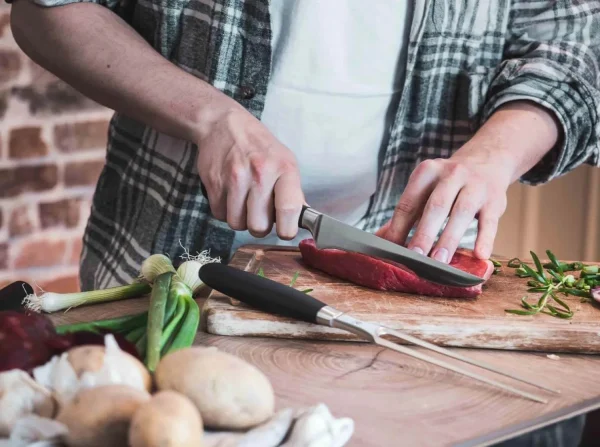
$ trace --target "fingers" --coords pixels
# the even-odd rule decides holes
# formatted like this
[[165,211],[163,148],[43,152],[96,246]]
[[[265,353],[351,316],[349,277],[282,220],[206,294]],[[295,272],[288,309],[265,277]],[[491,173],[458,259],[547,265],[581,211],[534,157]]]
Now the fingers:
[[506,208],[506,194],[493,200],[480,211],[478,219],[478,233],[474,251],[475,256],[481,259],[487,259],[491,256],[500,218],[503,214]]
[[215,219],[222,221],[226,221],[227,217],[227,196],[225,192],[225,189],[220,186],[218,179],[217,179],[210,175],[201,176],[201,178],[205,187],[211,213]]
[[422,211],[439,178],[440,172],[439,164],[431,160],[425,160],[417,166],[413,172],[403,193],[397,205],[392,218],[390,222],[380,230],[382,236],[389,240],[398,244],[404,244],[409,233]]
[[461,240],[469,226],[473,221],[477,212],[481,209],[485,199],[485,190],[471,186],[466,186],[460,191],[453,207],[447,223],[439,239],[431,253],[431,257],[441,262],[447,263],[451,260]]
[[248,195],[247,206],[247,221],[248,231],[255,237],[262,238],[271,232],[274,217],[273,208],[273,189],[277,178],[276,169],[262,160],[255,158],[250,162],[251,169],[252,185]]
[[246,204],[249,190],[250,182],[248,171],[241,161],[230,168],[228,178],[226,205],[226,210],[227,222],[232,229],[238,231],[242,231],[247,229],[247,209]]
[[[429,197],[423,210],[419,223],[411,240],[407,247],[414,250],[419,253],[428,255],[433,247],[434,242],[456,199],[466,182],[466,177],[460,169],[458,169],[443,178],[437,185]],[[441,250],[437,255],[437,259],[443,262],[447,262],[449,252]]]
[[276,225],[278,237],[284,240],[290,240],[294,238],[298,231],[298,222],[302,207],[305,202],[301,186],[301,180],[298,171],[294,169],[290,169],[279,177],[275,185],[274,192],[275,197],[274,201],[276,213]]

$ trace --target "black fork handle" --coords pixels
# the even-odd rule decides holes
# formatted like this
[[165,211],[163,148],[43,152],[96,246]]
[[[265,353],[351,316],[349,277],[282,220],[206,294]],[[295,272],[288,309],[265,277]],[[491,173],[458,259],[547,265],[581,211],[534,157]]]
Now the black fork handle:
[[315,298],[293,288],[261,276],[219,263],[210,263],[200,267],[199,276],[202,281],[211,288],[233,298],[265,312],[295,319],[311,323],[317,323],[317,314],[326,304]]

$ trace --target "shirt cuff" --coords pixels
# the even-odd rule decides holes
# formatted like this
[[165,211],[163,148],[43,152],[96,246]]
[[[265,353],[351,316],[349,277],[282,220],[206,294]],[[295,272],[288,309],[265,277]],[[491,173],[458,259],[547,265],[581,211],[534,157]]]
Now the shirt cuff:
[[571,73],[559,69],[543,61],[512,60],[505,63],[502,69],[491,83],[487,100],[482,113],[482,123],[488,120],[495,111],[508,102],[523,100],[534,102],[553,113],[561,127],[561,136],[555,147],[550,150],[535,166],[521,177],[520,182],[531,185],[540,185],[565,174],[581,164],[588,163],[597,165],[600,161],[599,157],[598,112],[595,107],[600,103],[598,90],[588,91],[589,96],[584,95],[588,85],[583,79],[571,79]]

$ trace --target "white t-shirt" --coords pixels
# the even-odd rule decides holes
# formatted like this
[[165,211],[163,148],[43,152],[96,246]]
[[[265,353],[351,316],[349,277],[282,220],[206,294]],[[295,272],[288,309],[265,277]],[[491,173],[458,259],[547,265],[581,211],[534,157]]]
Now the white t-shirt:
[[[394,117],[389,116],[390,105],[398,101],[404,78],[411,0],[269,0],[273,38],[272,73],[261,120],[275,137],[294,152],[298,161],[306,201],[312,208],[352,225],[357,224],[367,211],[377,183],[380,150],[387,141],[389,124]],[[311,236],[306,230],[301,230],[295,241],[280,241],[274,229],[266,238],[255,239],[247,232],[237,232],[232,251],[244,244],[297,244],[300,239]]]

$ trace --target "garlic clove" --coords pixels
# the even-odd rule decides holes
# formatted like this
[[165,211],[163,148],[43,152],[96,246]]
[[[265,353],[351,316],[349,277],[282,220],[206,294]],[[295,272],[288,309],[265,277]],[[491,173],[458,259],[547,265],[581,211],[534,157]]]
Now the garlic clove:
[[28,415],[34,414],[45,417],[52,417],[56,414],[57,407],[56,403],[50,391],[38,383],[24,371],[20,370],[10,370],[0,374],[0,436],[9,436],[16,422],[21,418]]

